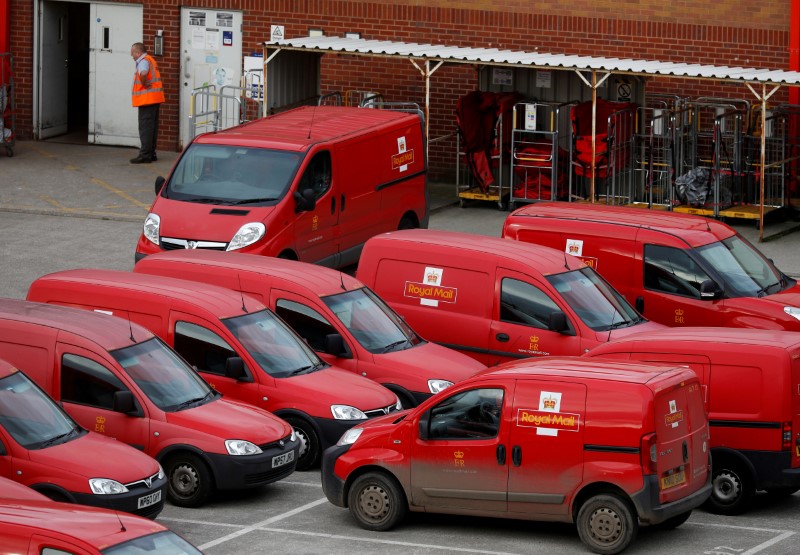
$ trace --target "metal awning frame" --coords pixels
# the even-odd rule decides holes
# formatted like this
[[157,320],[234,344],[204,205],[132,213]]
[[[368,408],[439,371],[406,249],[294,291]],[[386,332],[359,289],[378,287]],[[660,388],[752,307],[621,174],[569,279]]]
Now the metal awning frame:
[[[264,99],[261,115],[267,116],[267,66],[282,50],[313,52],[320,54],[343,54],[365,57],[407,59],[423,77],[425,84],[425,135],[429,138],[430,78],[444,63],[549,70],[573,71],[592,91],[592,150],[590,196],[593,203],[595,194],[595,170],[597,89],[613,74],[619,74],[646,77],[665,77],[709,80],[722,82],[743,83],[761,103],[761,120],[762,130],[766,128],[766,101],[784,85],[800,86],[800,72],[755,68],[747,68],[626,59],[502,50],[490,48],[471,48],[323,36],[269,41],[263,44],[263,69]],[[765,188],[766,133],[762,132],[760,138],[760,171],[759,242],[763,241]],[[755,88],[758,84],[761,89],[760,93]],[[767,93],[767,86],[773,87]],[[588,72],[591,78],[584,76]]]

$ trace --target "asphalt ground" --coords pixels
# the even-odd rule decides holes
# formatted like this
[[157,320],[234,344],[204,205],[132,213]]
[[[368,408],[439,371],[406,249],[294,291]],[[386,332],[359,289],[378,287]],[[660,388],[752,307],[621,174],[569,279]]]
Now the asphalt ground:
[[[24,298],[30,283],[44,273],[71,268],[94,267],[129,270],[133,267],[134,247],[154,194],[154,178],[167,174],[178,154],[159,152],[158,163],[131,166],[127,161],[136,155],[136,149],[65,144],[50,141],[17,143],[13,158],[0,157],[0,296]],[[360,529],[347,511],[330,505],[322,492],[318,470],[297,473],[275,484],[247,491],[216,494],[208,504],[195,510],[167,505],[157,520],[188,539],[208,554],[276,553],[317,554],[446,554],[451,553],[551,555],[587,553],[572,526],[509,520],[412,513],[400,526],[390,532],[374,533]],[[800,521],[800,493],[778,500],[759,494],[746,514],[736,517],[724,517],[697,510],[686,524],[671,532],[643,529],[627,553],[724,555],[766,553],[779,555],[796,553]],[[498,236],[506,214],[493,203],[474,203],[460,209],[455,184],[431,184],[433,212],[430,227]],[[756,245],[787,273],[800,275],[799,233]],[[759,235],[752,222],[744,222],[736,228],[754,242]]]

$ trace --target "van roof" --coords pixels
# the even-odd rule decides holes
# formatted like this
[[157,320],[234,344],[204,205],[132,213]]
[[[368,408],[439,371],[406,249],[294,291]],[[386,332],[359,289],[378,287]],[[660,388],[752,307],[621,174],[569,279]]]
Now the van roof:
[[248,123],[198,137],[195,142],[207,144],[222,144],[242,146],[253,146],[286,150],[304,151],[314,144],[355,135],[365,130],[372,130],[406,120],[406,124],[420,125],[418,116],[397,111],[336,106],[303,106],[298,108],[255,120]]
[[40,530],[50,530],[57,531],[105,548],[142,536],[167,530],[161,523],[133,515],[89,506],[53,502],[49,500],[43,501],[2,499],[0,503],[0,523],[5,523],[33,527]]
[[479,253],[521,262],[538,270],[545,275],[561,273],[568,269],[568,271],[587,267],[581,260],[556,249],[539,245],[495,237],[478,235],[468,233],[421,229],[411,229],[380,234],[367,241],[369,242],[396,241],[425,246],[430,250],[443,249],[458,249],[465,252]]
[[[650,331],[633,333],[607,344],[611,347],[616,341],[627,342],[644,342],[663,341],[671,343],[686,342],[711,343],[721,343],[754,346],[773,346],[786,349],[800,347],[800,334],[793,331],[719,327],[678,327],[676,328],[666,328]],[[700,349],[699,346],[692,349]],[[698,354],[703,352],[698,350]]]
[[[62,330],[87,339],[109,351],[121,348],[152,338],[153,334],[143,327],[123,319],[75,308],[14,299],[0,299],[0,320],[13,320]],[[131,339],[132,334],[137,340]]]
[[363,283],[351,276],[330,268],[303,262],[251,254],[197,249],[181,249],[173,251],[163,251],[149,255],[138,262],[136,267],[160,260],[224,268],[245,272],[264,274],[283,280],[292,282],[294,285],[308,289],[320,297],[365,287]]
[[246,312],[260,311],[266,308],[262,303],[251,297],[245,297],[240,293],[219,286],[168,277],[164,277],[116,270],[88,269],[78,269],[56,272],[42,277],[36,280],[44,285],[49,281],[84,283],[98,288],[107,287],[117,287],[147,295],[154,294],[183,302],[209,312],[221,319],[244,314],[243,303],[246,307]]
[[486,372],[481,375],[520,377],[533,376],[545,376],[574,379],[586,379],[643,384],[669,376],[682,374],[688,370],[678,365],[670,366],[658,366],[651,364],[626,362],[607,359],[600,359],[573,357],[549,357],[538,359],[525,359],[504,364]]
[[736,234],[732,228],[719,221],[695,215],[655,210],[648,210],[645,219],[640,208],[591,204],[555,202],[540,202],[526,205],[513,212],[508,218],[518,217],[535,217],[568,219],[625,225],[634,227],[651,229],[673,234],[680,231],[682,237],[692,246],[699,246],[709,243],[708,232],[712,233],[716,239],[724,239]]

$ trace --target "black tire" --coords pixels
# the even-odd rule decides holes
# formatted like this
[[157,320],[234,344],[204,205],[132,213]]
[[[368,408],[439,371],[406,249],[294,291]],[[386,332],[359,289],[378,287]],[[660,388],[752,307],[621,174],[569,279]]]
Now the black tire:
[[605,555],[612,555],[620,552],[627,548],[636,537],[638,530],[638,519],[631,509],[628,503],[613,494],[601,494],[588,499],[581,507],[578,513],[576,524],[580,539],[593,551]]
[[398,226],[398,230],[413,229],[418,227],[413,220],[407,217],[403,217],[400,221]]
[[296,466],[296,470],[308,470],[316,466],[319,462],[321,450],[319,437],[314,427],[307,421],[298,417],[286,417],[285,419],[294,429],[301,443],[301,445]]
[[348,505],[351,513],[362,528],[372,531],[386,531],[397,525],[405,516],[408,509],[407,501],[404,492],[394,478],[383,473],[372,472],[364,475],[356,479],[348,493]]
[[276,257],[280,259],[291,260],[297,260],[297,258],[293,252],[291,251],[283,251]]
[[746,510],[755,495],[755,487],[754,480],[750,472],[740,463],[725,461],[719,463],[715,460],[712,464],[712,493],[705,507],[712,513],[724,515],[733,515],[740,514]]
[[691,510],[686,512],[670,518],[664,521],[653,526],[653,528],[661,530],[671,530],[676,528],[680,526],[684,523],[690,518],[692,512]]
[[207,465],[196,455],[189,453],[180,453],[170,458],[166,465],[166,472],[168,480],[168,498],[171,503],[180,507],[194,508],[203,505],[213,489],[213,477]]

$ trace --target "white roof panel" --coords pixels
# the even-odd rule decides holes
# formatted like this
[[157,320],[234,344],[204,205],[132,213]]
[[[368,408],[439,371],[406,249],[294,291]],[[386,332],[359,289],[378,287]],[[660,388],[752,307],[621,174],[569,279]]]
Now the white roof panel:
[[800,85],[800,72],[763,68],[748,68],[665,62],[654,60],[613,58],[505,50],[489,48],[477,48],[323,36],[319,37],[303,37],[264,42],[264,46],[268,48],[358,54],[425,59],[455,63],[479,63],[491,65],[508,65],[577,70],[592,70],[643,75],[656,75],[758,83]]

